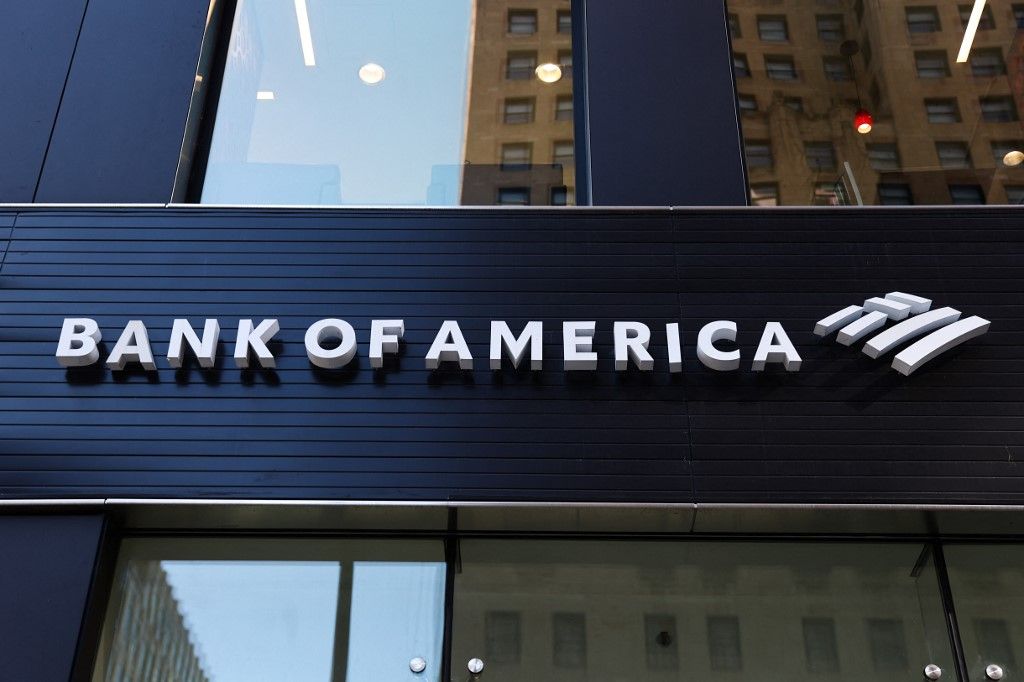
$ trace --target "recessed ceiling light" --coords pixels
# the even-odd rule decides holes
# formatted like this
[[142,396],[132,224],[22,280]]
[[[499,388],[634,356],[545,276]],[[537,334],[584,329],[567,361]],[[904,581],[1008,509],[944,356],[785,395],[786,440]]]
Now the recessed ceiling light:
[[358,74],[361,81],[369,85],[374,85],[384,80],[386,73],[383,67],[375,63],[368,63],[360,67]]
[[315,58],[314,54],[306,0],[294,0],[295,9],[300,37],[300,42],[303,55],[304,64],[307,66],[315,66]]
[[964,63],[968,61],[969,55],[983,12],[986,0],[975,0],[973,8],[967,24],[965,28],[965,34],[956,61],[958,63]]
[[546,63],[540,65],[536,68],[535,72],[539,80],[546,83],[554,83],[561,79],[562,75],[562,70],[559,65],[552,63]]
[[264,90],[262,91],[257,91],[256,96],[257,100],[275,100],[275,95],[273,91]]
[[1012,150],[1004,155],[1003,160],[1004,165],[1012,167],[1020,165],[1024,160],[1024,152],[1017,150]]

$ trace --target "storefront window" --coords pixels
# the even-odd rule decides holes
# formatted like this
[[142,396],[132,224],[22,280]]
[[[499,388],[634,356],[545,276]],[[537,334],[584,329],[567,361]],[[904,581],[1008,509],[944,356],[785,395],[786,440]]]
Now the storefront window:
[[[827,183],[840,187],[837,204],[1017,204],[1024,181],[1024,148],[1016,142],[1024,137],[1020,116],[1024,95],[1024,37],[1021,5],[1002,0],[988,0],[979,13],[976,27],[969,24],[975,4],[896,2],[885,0],[786,0],[766,16],[761,0],[727,0],[734,54],[734,63],[752,204],[765,205],[763,187],[777,186],[774,205],[822,204],[817,188]],[[835,150],[835,164],[822,163],[826,140]],[[774,149],[773,163],[764,163],[764,148]]]
[[[254,680],[301,680],[310,682],[340,680],[440,680],[443,631],[445,568],[442,543],[425,541],[322,540],[136,539],[123,542],[93,678],[97,682],[132,680],[174,680],[182,682],[250,682]],[[410,670],[410,660],[421,657],[427,665],[419,675]]]
[[[575,197],[575,156],[552,157],[556,142],[574,141],[571,13],[569,0],[533,0],[525,5],[514,0],[238,0],[205,165],[192,171],[202,175],[202,203],[259,204],[448,206],[511,203],[550,205],[552,196]],[[507,165],[502,152],[507,148],[532,148],[535,152],[524,161]],[[502,202],[511,189],[528,193],[527,201]]]
[[985,674],[989,666],[997,666],[1002,673],[1002,679],[1014,680],[1020,677],[1024,648],[1024,545],[946,545],[944,552],[966,661],[971,682],[987,682],[997,678]]
[[492,681],[663,680],[752,679],[785,682],[797,680],[920,680],[925,665],[935,664],[956,678],[931,550],[916,544],[867,544],[464,540],[461,544],[461,569],[455,579],[452,670],[465,670],[468,659],[482,659],[485,678]]

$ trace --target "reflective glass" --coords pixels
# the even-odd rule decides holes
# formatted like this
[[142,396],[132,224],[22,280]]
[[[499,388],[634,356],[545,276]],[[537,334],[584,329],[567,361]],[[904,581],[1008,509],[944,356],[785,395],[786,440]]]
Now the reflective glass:
[[996,665],[1003,669],[1003,680],[1015,680],[1020,678],[1024,661],[1024,545],[946,545],[944,551],[952,594],[971,682],[988,682],[985,671],[989,665]]
[[[1024,185],[1024,148],[1010,149],[993,159],[993,143],[1024,139],[1021,117],[1024,104],[1024,3],[986,0],[976,32],[966,30],[974,3],[867,0],[787,0],[773,4],[768,16],[764,0],[726,0],[732,26],[759,26],[759,32],[732,32],[736,83],[740,103],[758,101],[758,109],[742,106],[741,126],[745,145],[772,146],[774,162],[748,165],[752,204],[764,204],[754,197],[754,186],[777,185],[776,205],[824,204],[818,188],[828,183],[837,187],[838,204],[1017,204],[1017,187]],[[830,141],[835,151],[835,165],[822,164],[818,155],[803,153],[807,145]],[[799,110],[788,103],[801,101]]]
[[726,680],[748,679],[787,682],[824,679],[844,681],[921,679],[924,666],[933,662],[955,677],[936,575],[929,548],[914,544],[854,544],[551,540],[463,540],[460,545],[461,571],[455,575],[453,630],[453,671],[462,671],[471,657],[484,660],[483,678],[495,682],[517,681]]
[[[344,205],[482,205],[499,203],[506,188],[528,188],[530,205],[548,205],[554,188],[568,188],[563,196],[574,196],[575,163],[551,157],[554,141],[574,140],[571,14],[569,0],[534,0],[526,5],[508,0],[239,0],[233,21],[202,187],[202,203]],[[508,145],[533,146],[533,156],[510,171],[501,154]]]
[[[177,682],[250,682],[254,680],[301,680],[305,681],[440,680],[445,573],[442,544],[425,541],[324,540],[136,539],[123,542],[93,677],[93,681],[170,680]],[[409,661],[417,656],[427,660],[427,669],[418,676],[410,671]]]

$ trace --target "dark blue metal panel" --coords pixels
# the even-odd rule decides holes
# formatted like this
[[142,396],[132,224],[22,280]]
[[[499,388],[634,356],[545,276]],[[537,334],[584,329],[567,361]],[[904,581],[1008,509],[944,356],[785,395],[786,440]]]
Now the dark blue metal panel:
[[66,682],[70,679],[103,526],[103,518],[99,515],[77,516],[0,516],[0,607],[0,667],[3,679],[39,682]]
[[[458,499],[628,499],[640,490],[653,499],[690,499],[683,390],[662,368],[653,376],[615,376],[610,352],[612,320],[638,318],[660,326],[676,315],[677,301],[670,213],[432,212],[138,210],[35,212],[19,215],[15,241],[0,281],[0,440],[0,492],[17,495],[72,494]],[[96,316],[110,349],[127,318],[145,320],[159,354],[164,354],[172,319],[218,317],[222,323],[221,359],[215,371],[161,371],[113,377],[107,370],[66,372],[53,360],[54,345],[63,316]],[[490,319],[506,319],[513,327],[532,319],[545,320],[549,359],[544,373],[489,371],[486,358]],[[303,347],[304,330],[316,319],[337,316],[353,323],[364,350],[350,369],[334,373],[312,369]],[[281,323],[277,371],[240,371],[229,358],[238,318],[276,316]],[[566,379],[557,351],[564,319],[598,319],[601,372]],[[475,372],[426,372],[422,359],[441,321],[458,319],[477,356]],[[366,365],[367,334],[371,317],[406,319],[406,342],[401,360],[377,373]],[[622,219],[640,221],[624,231]]]
[[35,0],[31,2],[13,2],[4,4],[0,26],[0,82],[0,143],[4,152],[0,156],[0,202],[32,202],[74,50],[87,0]]
[[172,2],[122,2],[118,0],[90,0],[36,198],[38,202],[163,202],[170,201],[210,0],[176,0]]
[[[81,210],[21,212],[0,277],[0,494],[10,496],[138,496],[615,501],[958,502],[1024,502],[1024,484],[1014,462],[1024,454],[1024,289],[1024,244],[1014,209],[642,211],[574,210],[485,211]],[[895,289],[915,293],[993,321],[991,331],[906,378],[881,361],[811,334],[814,321],[842,307]],[[129,318],[146,321],[158,359],[158,372],[63,371],[52,358],[62,317],[95,317],[109,349]],[[489,371],[485,363],[490,319],[545,320],[546,360],[543,372]],[[172,319],[218,317],[223,329],[217,368],[170,370],[163,357]],[[302,345],[307,325],[325,316],[347,319],[356,327],[361,349],[351,368],[331,372],[311,368]],[[237,320],[278,317],[277,370],[238,370],[229,359]],[[718,374],[699,366],[693,348],[699,326],[717,318],[737,321],[744,366],[736,373]],[[652,326],[655,373],[612,371],[611,326],[613,320],[640,320]],[[422,359],[442,319],[459,320],[477,359],[474,372],[426,372]],[[805,359],[801,373],[748,371],[764,322],[782,321]],[[569,376],[561,370],[561,321],[597,319],[599,371]],[[369,320],[405,318],[408,340],[398,361],[374,372],[365,360]],[[679,320],[683,332],[685,372],[670,377],[664,358],[664,323]]]
[[743,206],[747,201],[725,10],[723,0],[592,0],[586,4],[586,64],[592,196],[593,204],[608,206]]

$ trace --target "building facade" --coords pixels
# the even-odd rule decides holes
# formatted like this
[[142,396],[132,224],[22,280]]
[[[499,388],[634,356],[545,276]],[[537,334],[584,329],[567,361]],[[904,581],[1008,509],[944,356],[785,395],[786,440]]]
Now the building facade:
[[1024,195],[1020,6],[1000,0],[955,4],[869,0],[416,0],[180,0],[174,3],[43,0],[4,8],[0,44],[8,103],[0,114],[0,504],[0,678],[43,681],[422,680],[1016,680],[1024,638],[1024,486],[1019,469],[1024,430],[1024,248],[1018,204]]

